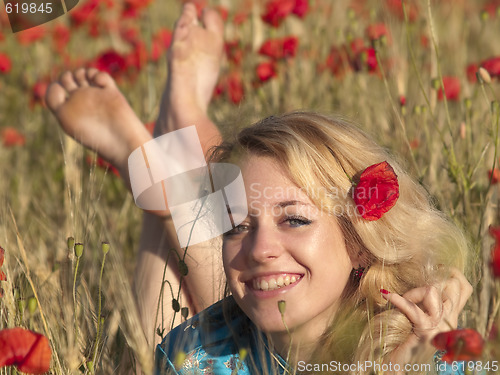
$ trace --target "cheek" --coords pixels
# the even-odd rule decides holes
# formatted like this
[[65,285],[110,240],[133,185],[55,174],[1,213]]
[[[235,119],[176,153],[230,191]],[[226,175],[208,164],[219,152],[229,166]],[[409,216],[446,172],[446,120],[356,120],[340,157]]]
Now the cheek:
[[224,270],[229,281],[236,272],[237,262],[237,257],[238,251],[235,246],[227,245],[224,241],[222,252],[222,257]]

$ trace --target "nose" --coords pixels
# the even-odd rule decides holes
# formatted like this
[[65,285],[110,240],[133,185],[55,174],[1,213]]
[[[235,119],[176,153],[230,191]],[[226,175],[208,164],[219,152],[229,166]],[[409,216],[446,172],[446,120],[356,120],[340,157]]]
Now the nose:
[[283,245],[278,232],[276,228],[261,226],[255,229],[249,245],[249,249],[248,254],[250,259],[258,263],[263,263],[278,258],[283,252]]

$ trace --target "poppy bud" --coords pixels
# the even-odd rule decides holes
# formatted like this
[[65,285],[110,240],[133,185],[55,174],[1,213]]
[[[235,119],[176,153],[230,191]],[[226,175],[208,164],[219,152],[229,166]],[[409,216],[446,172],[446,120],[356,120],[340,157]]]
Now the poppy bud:
[[488,20],[489,19],[489,15],[488,11],[484,10],[483,9],[480,13],[480,18],[482,22],[483,20],[483,22]]
[[109,251],[110,247],[110,244],[107,242],[102,242],[102,251],[105,256]]
[[286,301],[282,300],[281,300],[279,301],[278,302],[278,308],[280,312],[281,315],[284,315],[286,308]]
[[437,90],[441,88],[441,83],[439,79],[438,78],[434,78],[433,80],[432,78],[431,84],[433,88],[433,89]]
[[78,258],[82,256],[83,252],[83,244],[81,243],[77,243],[74,248],[75,250],[75,254]]
[[178,301],[174,298],[173,300],[172,298],[172,308],[175,312],[179,312],[180,310],[180,305]]
[[178,265],[179,272],[181,276],[187,276],[188,272],[188,267],[184,261],[183,260],[179,260]]
[[488,84],[491,83],[491,77],[488,71],[482,67],[480,67],[477,73],[477,79],[481,81]]
[[28,299],[28,311],[31,313],[29,314],[34,314],[37,308],[37,299],[33,297],[32,297]]

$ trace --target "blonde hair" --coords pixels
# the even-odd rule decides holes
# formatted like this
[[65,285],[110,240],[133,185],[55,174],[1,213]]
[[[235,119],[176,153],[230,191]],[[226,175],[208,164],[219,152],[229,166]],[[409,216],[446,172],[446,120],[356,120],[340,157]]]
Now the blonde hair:
[[[381,287],[400,295],[413,288],[433,284],[449,276],[449,267],[456,267],[463,273],[468,252],[468,245],[461,231],[440,212],[434,208],[425,189],[406,173],[391,155],[355,126],[345,120],[309,112],[294,112],[266,118],[240,132],[232,142],[226,142],[216,147],[212,155],[214,161],[233,161],[249,153],[274,158],[289,174],[292,181],[306,192],[316,205],[331,214],[336,215],[344,235],[349,255],[360,259],[366,269],[360,281],[352,276],[343,293],[341,306],[321,340],[312,363],[328,363],[333,360],[348,363],[366,360],[384,362],[392,351],[407,339],[411,333],[412,325],[403,313],[388,307],[380,292]],[[400,196],[394,207],[377,221],[366,221],[353,209],[352,186],[363,170],[369,166],[386,160],[393,168],[398,177]]]

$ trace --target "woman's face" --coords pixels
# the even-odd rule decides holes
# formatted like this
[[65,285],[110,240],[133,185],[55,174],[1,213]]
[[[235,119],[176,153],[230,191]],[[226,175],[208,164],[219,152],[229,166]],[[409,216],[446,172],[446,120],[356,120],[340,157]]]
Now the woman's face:
[[247,196],[248,216],[238,227],[224,235],[223,260],[229,286],[237,303],[252,321],[262,330],[269,333],[284,334],[285,330],[278,307],[278,300],[286,301],[285,321],[289,329],[295,331],[294,338],[300,335],[304,338],[314,339],[323,333],[337,308],[340,297],[347,283],[353,264],[347,252],[343,235],[335,218],[319,210],[302,190],[289,180],[285,171],[272,158],[249,155],[241,166]]

